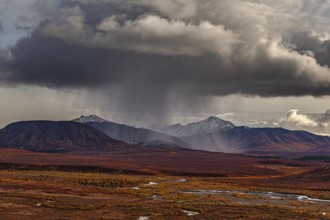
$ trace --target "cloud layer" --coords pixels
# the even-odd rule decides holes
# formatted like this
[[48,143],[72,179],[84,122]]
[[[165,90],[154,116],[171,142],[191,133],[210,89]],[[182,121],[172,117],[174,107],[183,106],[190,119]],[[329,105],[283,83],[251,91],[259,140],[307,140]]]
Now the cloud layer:
[[40,23],[29,26],[18,22],[17,27],[23,27],[29,31],[29,35],[21,39],[13,46],[7,49],[6,56],[0,56],[0,82],[8,84],[28,84],[58,88],[114,88],[118,90],[119,97],[125,101],[124,108],[132,108],[126,104],[132,102],[139,111],[159,111],[167,108],[168,100],[178,94],[186,100],[195,100],[199,97],[235,94],[254,95],[269,97],[301,96],[308,95],[317,96],[330,95],[330,49],[330,35],[327,31],[330,26],[330,2],[323,0],[316,1],[306,0],[269,1],[263,0],[211,0],[207,1],[191,0],[125,0],[63,0],[51,1],[29,0],[30,6],[36,9],[32,20]]
[[[197,92],[218,95],[237,93],[266,96],[313,95],[326,95],[330,93],[330,72],[328,66],[327,34],[313,27],[313,17],[310,13],[320,13],[320,20],[325,19],[324,10],[329,7],[327,2],[312,3],[308,1],[281,3],[268,3],[264,1],[209,1],[205,2],[193,1],[130,1],[104,1],[63,0],[49,17],[45,18],[29,37],[21,40],[11,49],[12,55],[11,60],[2,66],[1,80],[11,82],[28,83],[59,87],[81,86],[92,87],[115,82],[130,75],[135,75],[141,72],[148,77],[152,75],[152,83],[167,83],[169,87],[175,84],[188,84]],[[305,14],[312,17],[307,22]],[[295,14],[289,13],[295,7]]]

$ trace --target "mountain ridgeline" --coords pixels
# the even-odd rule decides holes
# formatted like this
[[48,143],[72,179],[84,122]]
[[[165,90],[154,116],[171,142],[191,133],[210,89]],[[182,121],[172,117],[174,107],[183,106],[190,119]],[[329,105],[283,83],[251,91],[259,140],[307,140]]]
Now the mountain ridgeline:
[[254,155],[277,156],[314,155],[318,155],[330,152],[330,137],[317,135],[304,131],[293,131],[281,128],[252,128],[244,126],[236,126],[232,123],[216,117],[210,117],[204,120],[190,123],[186,125],[177,124],[166,126],[154,125],[149,128],[151,129],[137,128],[111,122],[93,115],[91,116],[82,116],[74,121],[81,121],[85,124],[101,131],[113,138],[132,144],[138,144],[142,146],[149,147],[180,148],[186,148],[196,150]]
[[138,128],[122,124],[115,123],[101,118],[95,115],[83,116],[72,121],[61,121],[57,122],[49,121],[41,121],[19,122],[11,124],[0,130],[0,147],[19,148],[36,151],[51,152],[79,152],[98,151],[105,152],[124,151],[133,148],[137,145],[146,149],[151,148],[159,148],[169,150],[199,150],[215,152],[234,153],[261,156],[285,156],[318,155],[326,154],[330,153],[330,137],[326,136],[321,136],[304,131],[294,131],[281,128],[252,128],[244,126],[236,126],[232,123],[215,117],[211,117],[201,121],[190,123],[186,125],[177,124],[168,126],[153,126],[149,129],[143,128]]

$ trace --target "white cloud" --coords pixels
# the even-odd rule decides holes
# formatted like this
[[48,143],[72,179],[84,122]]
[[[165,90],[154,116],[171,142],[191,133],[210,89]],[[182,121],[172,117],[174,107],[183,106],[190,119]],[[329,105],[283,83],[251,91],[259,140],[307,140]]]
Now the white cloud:
[[256,127],[267,127],[269,126],[269,122],[262,120],[261,121],[255,120],[250,120],[245,123],[249,126]]
[[279,122],[280,125],[287,127],[317,127],[318,125],[319,124],[309,118],[305,115],[297,113],[300,111],[298,109],[294,109],[287,112],[285,117],[282,118]]
[[306,130],[315,133],[325,135],[330,135],[330,128],[328,111],[324,114],[303,114],[299,113],[299,110],[295,109],[288,111],[284,117],[279,120],[278,125],[279,125],[285,128],[297,130]]

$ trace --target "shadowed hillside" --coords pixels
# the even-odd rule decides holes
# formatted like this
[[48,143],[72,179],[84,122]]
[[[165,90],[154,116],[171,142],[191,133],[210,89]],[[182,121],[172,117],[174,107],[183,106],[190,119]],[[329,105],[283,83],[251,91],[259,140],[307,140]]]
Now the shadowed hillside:
[[12,148],[19,148],[33,151],[54,152],[85,151],[118,151],[125,150],[131,147],[130,145],[110,138],[108,136],[101,132],[88,126],[75,122],[61,121],[57,122],[51,121],[27,121],[25,122],[19,122],[13,123],[0,130],[0,141],[1,147]]

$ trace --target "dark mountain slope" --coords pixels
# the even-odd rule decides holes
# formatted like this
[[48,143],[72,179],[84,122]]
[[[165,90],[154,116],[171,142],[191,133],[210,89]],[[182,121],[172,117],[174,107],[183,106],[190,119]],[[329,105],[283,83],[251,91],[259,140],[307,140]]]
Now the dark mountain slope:
[[79,123],[66,121],[26,121],[24,122],[18,122],[7,125],[6,127],[0,130],[0,147],[13,148],[18,148],[35,151],[53,152],[60,151],[73,151],[77,152],[92,151],[119,151],[129,149],[130,145],[117,140],[112,139],[103,133],[90,127]]

